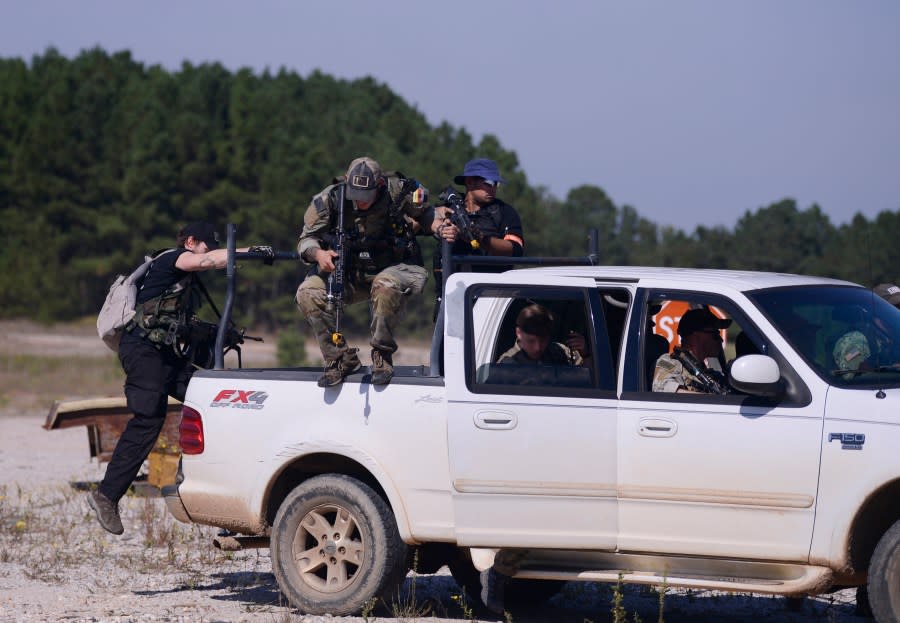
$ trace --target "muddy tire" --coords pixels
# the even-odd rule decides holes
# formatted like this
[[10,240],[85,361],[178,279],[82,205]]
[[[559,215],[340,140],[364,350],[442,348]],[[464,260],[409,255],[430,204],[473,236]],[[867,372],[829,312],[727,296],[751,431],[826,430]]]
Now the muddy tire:
[[900,521],[897,521],[880,539],[873,554],[868,571],[868,600],[874,617],[878,623],[900,623],[900,565]]
[[291,492],[283,502],[276,516],[271,537],[271,551],[273,572],[281,590],[290,602],[304,613],[342,615],[357,613],[373,600],[387,595],[397,589],[406,573],[407,547],[400,538],[394,515],[386,503],[371,487],[351,477],[340,475],[324,475],[309,479]]

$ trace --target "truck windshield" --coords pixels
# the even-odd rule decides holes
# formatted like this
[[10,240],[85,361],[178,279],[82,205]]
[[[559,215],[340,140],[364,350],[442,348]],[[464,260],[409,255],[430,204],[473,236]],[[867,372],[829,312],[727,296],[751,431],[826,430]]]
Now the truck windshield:
[[854,287],[830,286],[812,286],[808,287],[780,288],[748,293],[748,295],[773,323],[780,332],[827,383],[842,387],[900,387],[900,311],[867,289]]

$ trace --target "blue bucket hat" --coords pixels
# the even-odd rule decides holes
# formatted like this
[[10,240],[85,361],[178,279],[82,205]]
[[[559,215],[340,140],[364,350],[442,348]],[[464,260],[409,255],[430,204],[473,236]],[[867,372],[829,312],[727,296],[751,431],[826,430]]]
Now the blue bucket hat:
[[457,184],[465,184],[465,177],[479,177],[494,182],[505,183],[505,181],[500,175],[496,162],[489,159],[479,158],[471,160],[466,163],[462,174],[455,177],[453,181]]

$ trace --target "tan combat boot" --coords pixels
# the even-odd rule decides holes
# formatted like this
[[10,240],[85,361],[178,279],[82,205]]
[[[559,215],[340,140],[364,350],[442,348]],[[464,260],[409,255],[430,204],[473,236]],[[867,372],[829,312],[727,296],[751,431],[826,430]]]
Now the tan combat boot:
[[371,383],[374,385],[385,385],[389,383],[393,375],[392,354],[388,352],[376,349],[372,349],[371,354],[373,364],[372,366]]
[[358,355],[358,349],[354,348],[348,348],[335,359],[327,362],[323,373],[319,378],[317,382],[318,386],[324,388],[331,387],[342,383],[345,377],[355,372],[360,369],[361,365]]

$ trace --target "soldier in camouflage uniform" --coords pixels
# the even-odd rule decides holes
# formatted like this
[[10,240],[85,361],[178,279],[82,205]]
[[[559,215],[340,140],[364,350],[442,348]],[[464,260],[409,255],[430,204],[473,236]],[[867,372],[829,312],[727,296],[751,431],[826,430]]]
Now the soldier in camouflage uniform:
[[[320,387],[335,386],[361,367],[357,349],[333,339],[336,321],[335,310],[327,302],[327,276],[335,270],[333,242],[338,220],[337,192],[339,183],[345,183],[344,220],[349,263],[345,267],[344,304],[371,300],[372,384],[387,384],[393,375],[392,355],[398,349],[393,333],[407,297],[422,293],[427,277],[415,239],[401,241],[390,220],[390,207],[401,193],[402,177],[399,173],[384,173],[376,160],[362,156],[352,161],[344,178],[339,178],[315,196],[307,209],[298,247],[301,258],[314,267],[296,291],[296,304],[313,329],[325,362],[325,371],[318,381]],[[406,195],[400,206],[407,226],[419,231],[425,206]]]
[[512,363],[538,365],[580,366],[589,364],[585,339],[579,334],[571,333],[566,344],[549,341],[554,319],[552,313],[540,304],[532,304],[522,309],[516,317],[516,344],[500,356],[497,363]]
[[[678,330],[681,344],[680,348],[685,350],[711,370],[721,373],[718,357],[722,350],[720,331],[731,325],[731,319],[719,319],[706,308],[688,310],[679,321]],[[702,383],[687,370],[684,366],[673,354],[665,353],[657,359],[652,385],[652,392],[689,393],[709,393]]]

